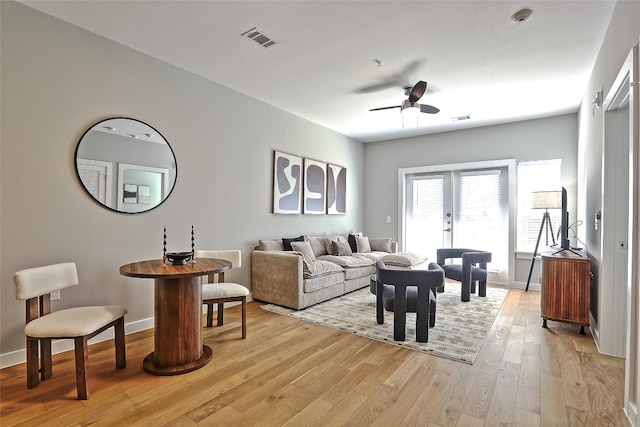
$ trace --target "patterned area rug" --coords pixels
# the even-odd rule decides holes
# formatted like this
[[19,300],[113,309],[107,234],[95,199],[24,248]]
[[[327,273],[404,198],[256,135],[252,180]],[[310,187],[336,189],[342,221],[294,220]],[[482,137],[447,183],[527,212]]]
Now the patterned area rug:
[[437,293],[436,327],[429,329],[429,341],[425,343],[415,342],[415,313],[407,313],[406,341],[393,341],[393,312],[385,312],[385,323],[379,326],[376,321],[376,298],[367,287],[299,311],[289,309],[272,304],[262,306],[263,309],[305,321],[351,333],[368,338],[393,344],[462,362],[473,364],[486,336],[491,328],[507,292],[505,288],[487,287],[487,295],[484,299],[472,294],[470,302],[460,302],[460,288],[458,284],[448,284],[444,293]]

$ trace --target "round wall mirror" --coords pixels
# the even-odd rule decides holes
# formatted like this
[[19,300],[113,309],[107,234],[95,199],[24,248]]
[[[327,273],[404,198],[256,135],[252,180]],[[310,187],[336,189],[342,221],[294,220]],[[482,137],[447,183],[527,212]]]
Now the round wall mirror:
[[174,153],[166,139],[155,129],[148,124],[132,118],[117,117],[100,121],[88,129],[79,140],[75,154],[75,165],[77,176],[88,194],[100,204],[114,211],[131,214],[149,211],[164,202],[174,188],[177,172],[177,167]]

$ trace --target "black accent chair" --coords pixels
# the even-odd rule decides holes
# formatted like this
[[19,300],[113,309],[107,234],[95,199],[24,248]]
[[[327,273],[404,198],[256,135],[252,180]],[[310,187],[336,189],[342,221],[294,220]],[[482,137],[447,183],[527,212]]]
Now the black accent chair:
[[[443,268],[445,277],[456,281],[461,282],[461,301],[466,302],[470,301],[470,294],[475,292],[475,283],[478,282],[478,294],[481,298],[486,296],[487,267],[487,263],[491,261],[491,252],[470,249],[454,248],[437,249],[437,264]],[[446,259],[462,259],[461,263],[446,264]],[[444,286],[437,291],[444,292]]]
[[406,312],[416,312],[416,342],[428,342],[428,329],[435,324],[435,293],[433,289],[444,286],[444,271],[435,263],[430,263],[428,270],[390,269],[381,261],[376,264],[377,269],[375,281],[376,289],[376,318],[378,324],[384,324],[384,310],[392,309],[394,314],[394,341],[404,341],[406,337]]

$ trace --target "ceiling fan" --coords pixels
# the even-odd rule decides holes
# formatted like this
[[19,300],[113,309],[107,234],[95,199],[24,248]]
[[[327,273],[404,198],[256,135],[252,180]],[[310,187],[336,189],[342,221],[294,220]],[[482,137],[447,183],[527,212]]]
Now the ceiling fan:
[[404,87],[405,95],[409,97],[403,101],[401,105],[389,106],[370,109],[370,111],[377,111],[396,108],[400,108],[401,113],[404,109],[412,108],[419,109],[420,112],[430,114],[435,114],[440,111],[438,108],[430,105],[416,103],[423,96],[426,91],[427,85],[426,81],[420,81],[413,86],[414,87],[408,86]]

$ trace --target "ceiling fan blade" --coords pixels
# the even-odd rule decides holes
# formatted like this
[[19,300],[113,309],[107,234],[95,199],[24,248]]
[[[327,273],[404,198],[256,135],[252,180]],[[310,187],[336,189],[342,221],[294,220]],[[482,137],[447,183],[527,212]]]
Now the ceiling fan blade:
[[382,80],[378,83],[358,88],[353,92],[363,94],[376,92],[392,88],[402,87],[406,85],[409,80],[410,82],[410,76],[422,65],[422,60],[415,60],[406,65],[402,70]]
[[420,112],[424,113],[433,114],[437,114],[440,110],[436,107],[430,105],[424,104],[420,104]]
[[376,92],[384,90],[391,88],[395,88],[397,85],[395,81],[387,81],[389,82],[384,82],[377,84],[372,85],[359,88],[355,90],[355,93],[363,94]]
[[397,106],[393,106],[381,107],[368,110],[370,111],[377,111],[390,109],[399,108],[402,106],[398,105]]
[[414,85],[409,94],[409,98],[408,98],[411,103],[415,103],[416,102],[423,96],[425,92],[427,87],[427,83],[424,81],[420,81]]

